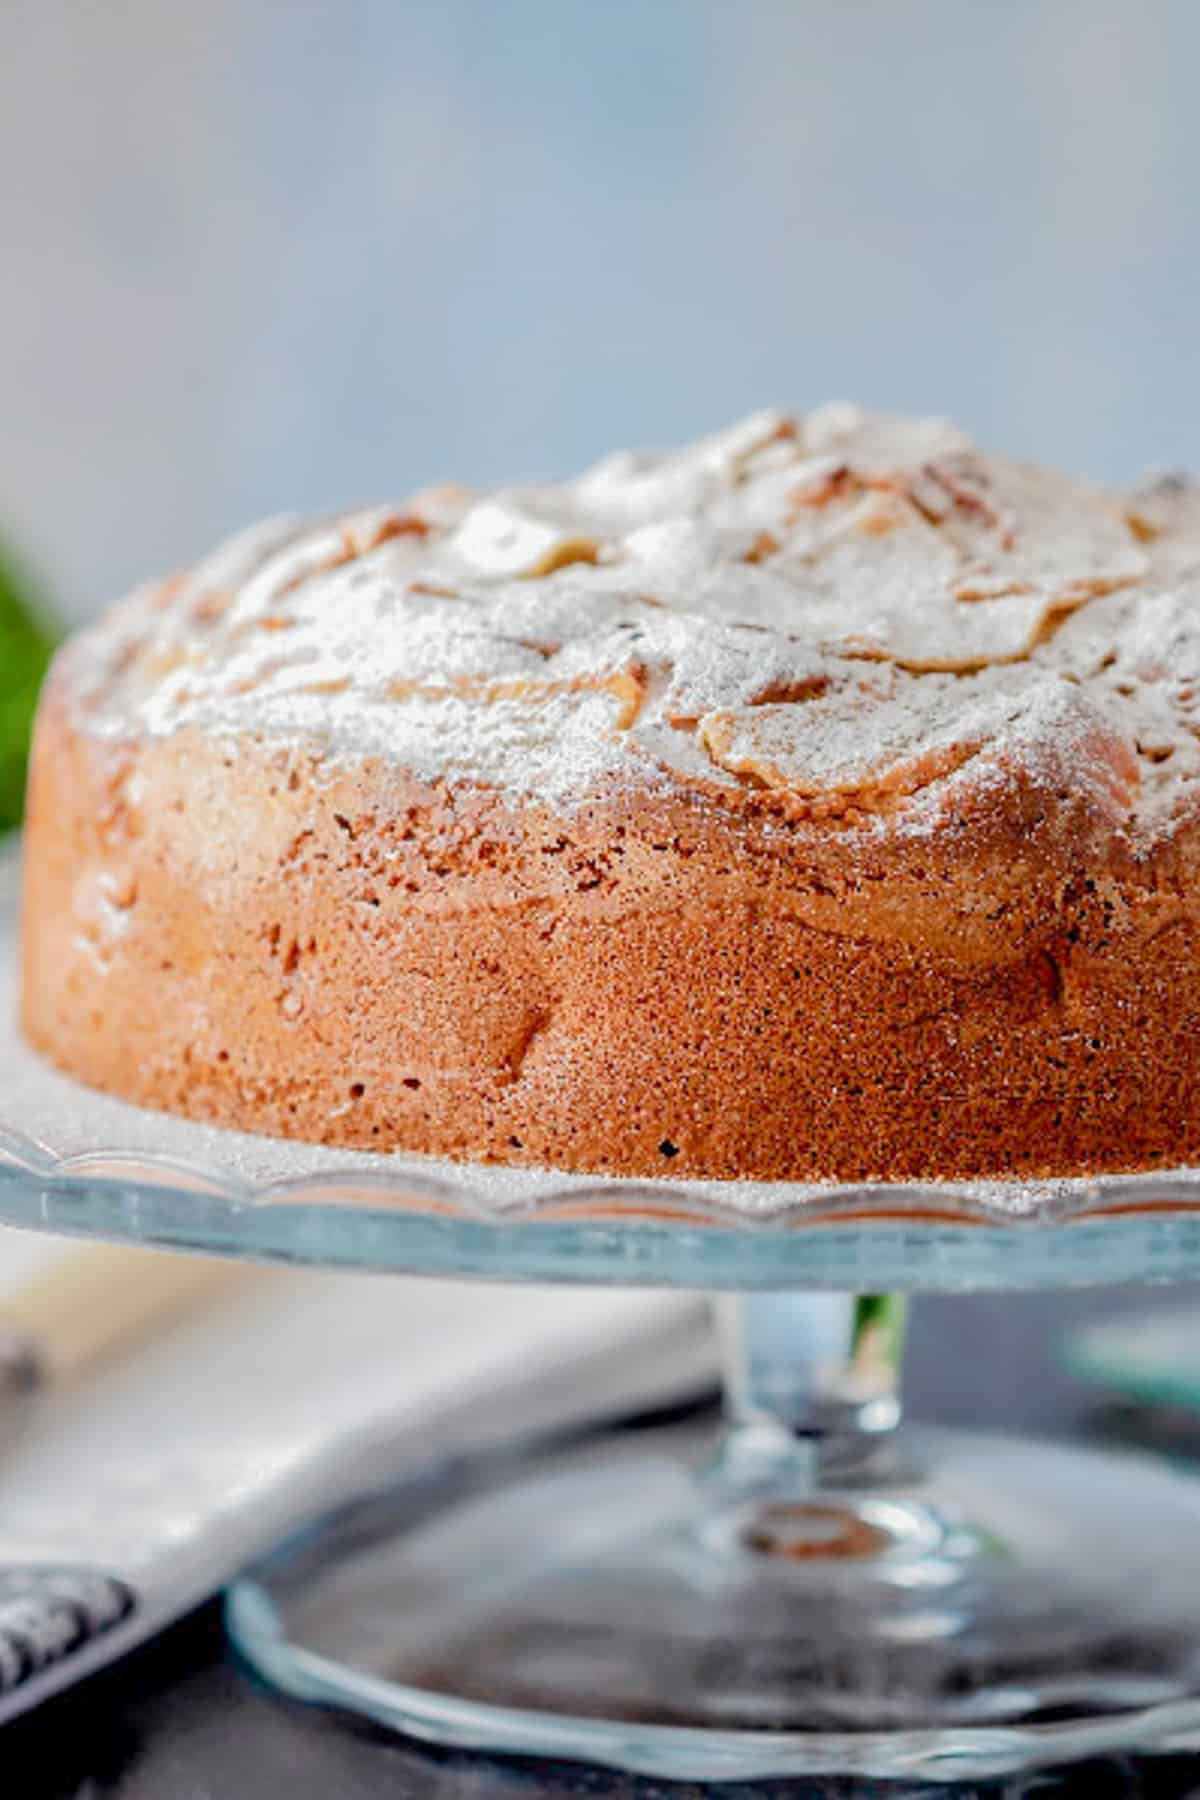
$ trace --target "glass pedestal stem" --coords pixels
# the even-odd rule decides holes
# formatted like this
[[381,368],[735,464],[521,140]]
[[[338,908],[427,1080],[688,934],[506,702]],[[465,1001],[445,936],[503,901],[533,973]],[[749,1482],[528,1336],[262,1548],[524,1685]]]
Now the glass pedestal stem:
[[825,1485],[882,1477],[893,1461],[895,1432],[901,1420],[900,1378],[904,1344],[905,1300],[891,1295],[757,1293],[719,1298],[715,1303],[724,1370],[727,1428],[712,1475],[742,1490],[809,1491]]

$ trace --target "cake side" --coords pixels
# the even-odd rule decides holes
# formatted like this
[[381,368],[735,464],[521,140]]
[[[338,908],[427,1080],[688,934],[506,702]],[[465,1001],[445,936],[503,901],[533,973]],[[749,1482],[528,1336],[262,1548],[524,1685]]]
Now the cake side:
[[1200,506],[1187,483],[1159,483],[1128,503],[970,450],[951,427],[829,411],[796,422],[767,414],[675,457],[611,459],[573,485],[476,498],[454,489],[312,526],[279,521],[237,540],[189,575],[145,589],[65,650],[46,688],[33,754],[27,835],[23,1022],[34,1044],[85,1081],[144,1103],[238,1127],[372,1149],[393,1148],[636,1174],[838,1180],[1062,1174],[1183,1162],[1200,1156],[1200,1086],[1190,1045],[1200,997],[1195,870]]
[[963,793],[957,827],[927,841],[887,839],[851,862],[820,828],[698,806],[692,796],[625,796],[566,817],[463,790],[434,791],[375,761],[331,770],[319,754],[250,739],[222,742],[191,732],[120,748],[76,732],[51,694],[33,757],[25,910],[24,1025],[33,1043],[82,1080],[145,1104],[246,1129],[369,1149],[395,1148],[633,1174],[840,1180],[1062,1173],[1177,1162],[1200,1154],[1200,1094],[1190,1051],[1200,987],[1192,857],[1177,843],[1148,883],[1095,812],[1020,783]]

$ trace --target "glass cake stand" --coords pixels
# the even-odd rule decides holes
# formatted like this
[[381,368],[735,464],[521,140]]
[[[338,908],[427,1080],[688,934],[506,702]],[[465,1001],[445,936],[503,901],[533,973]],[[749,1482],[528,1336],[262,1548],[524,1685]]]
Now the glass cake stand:
[[[37,1229],[297,1263],[497,1278],[714,1289],[726,1367],[727,1424],[714,1442],[693,1422],[600,1440],[583,1434],[455,1462],[342,1510],[241,1578],[229,1596],[230,1630],[246,1659],[279,1688],[439,1743],[570,1758],[704,1782],[836,1771],[876,1778],[975,1779],[1103,1753],[1200,1750],[1200,1484],[1150,1459],[987,1436],[902,1430],[899,1385],[906,1292],[1024,1288],[1200,1275],[1200,1170],[1053,1183],[821,1188],[583,1178],[335,1152],[241,1136],[144,1112],[82,1089],[46,1067],[0,1024],[0,1222]],[[987,1357],[982,1342],[957,1346],[960,1356]]]
[[[249,1662],[278,1687],[440,1743],[590,1760],[663,1777],[715,1780],[824,1772],[964,1780],[1108,1752],[1200,1749],[1200,1485],[1151,1460],[979,1435],[901,1431],[899,1387],[905,1291],[1026,1287],[1200,1273],[1200,1171],[996,1191],[946,1187],[720,1191],[711,1184],[603,1182],[342,1155],[245,1139],[120,1108],[142,1131],[169,1135],[187,1156],[133,1149],[61,1153],[11,1128],[0,1136],[0,1219],[14,1225],[293,1262],[500,1278],[674,1285],[729,1290],[716,1302],[727,1370],[727,1426],[714,1444],[695,1425],[527,1447],[442,1469],[342,1511],[238,1581],[228,1599],[231,1633]],[[257,1167],[279,1159],[278,1179],[247,1180],[246,1147]],[[198,1140],[227,1146],[225,1163],[194,1154]],[[84,1110],[118,1106],[72,1090]]]

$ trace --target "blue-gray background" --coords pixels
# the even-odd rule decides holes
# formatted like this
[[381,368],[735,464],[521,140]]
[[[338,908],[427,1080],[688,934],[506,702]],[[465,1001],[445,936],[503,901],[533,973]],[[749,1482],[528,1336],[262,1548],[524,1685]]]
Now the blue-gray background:
[[1153,465],[1200,461],[1200,103],[1200,5],[1191,0],[403,0],[0,0],[0,527],[43,563],[69,612],[88,610],[138,575],[191,555],[219,532],[268,510],[392,495],[433,477],[495,478],[565,471],[620,441],[671,441],[762,403],[843,396],[958,415],[986,441],[1120,479]]

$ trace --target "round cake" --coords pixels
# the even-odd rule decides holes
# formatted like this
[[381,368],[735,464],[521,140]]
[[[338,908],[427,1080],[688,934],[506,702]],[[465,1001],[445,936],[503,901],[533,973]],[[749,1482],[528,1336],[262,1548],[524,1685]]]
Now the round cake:
[[954,426],[829,407],[799,417],[765,412],[676,453],[613,455],[566,485],[428,489],[400,505],[309,522],[278,519],[236,538],[195,568],[142,588],[65,647],[44,691],[31,765],[23,932],[25,1032],[63,1070],[130,1100],[244,1129],[337,1144],[631,1174],[838,1180],[1062,1175],[1200,1161],[1200,485],[1169,477],[1128,498],[978,450]]

